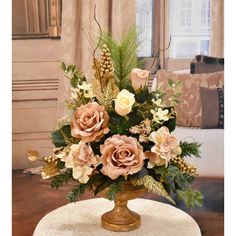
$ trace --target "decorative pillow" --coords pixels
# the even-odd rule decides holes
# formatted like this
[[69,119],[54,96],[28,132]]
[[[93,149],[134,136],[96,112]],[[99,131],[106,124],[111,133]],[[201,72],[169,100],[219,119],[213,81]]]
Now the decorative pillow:
[[195,57],[193,61],[192,59],[190,66],[190,70],[192,74],[211,73],[220,71],[224,71],[224,58],[220,58],[203,55],[198,55],[196,56]]
[[200,96],[200,87],[213,88],[222,88],[224,84],[224,71],[219,72],[203,74],[179,74],[171,72],[168,72],[164,70],[159,70],[157,73],[157,81],[158,87],[162,86],[162,88],[166,94],[165,100],[168,105],[168,98],[171,96],[172,92],[168,85],[168,79],[171,79],[173,82],[182,81],[181,95],[179,99],[180,103],[176,107],[177,119],[176,123],[180,126],[191,127],[201,127],[202,119],[202,108]]
[[202,128],[224,128],[224,89],[222,88],[215,88],[211,89],[202,87],[200,87],[200,94],[202,106]]

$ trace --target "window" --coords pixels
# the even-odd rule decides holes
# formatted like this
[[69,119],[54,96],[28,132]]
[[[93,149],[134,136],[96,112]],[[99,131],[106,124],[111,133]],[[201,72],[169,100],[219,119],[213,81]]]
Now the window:
[[140,57],[151,57],[152,55],[152,30],[153,10],[153,0],[137,0],[136,3],[136,23],[139,33],[139,39],[138,39],[141,44],[141,49],[138,53],[139,58]]
[[192,4],[191,0],[187,0],[185,1],[181,1],[180,12],[180,21],[181,27],[186,28],[190,28],[192,23],[191,14],[192,16]]
[[208,55],[209,47],[210,25],[210,0],[169,0],[169,33],[171,37],[171,46],[169,52],[169,58],[193,58],[195,55],[200,54]]
[[12,3],[13,10],[12,19],[12,29],[13,39],[24,38],[39,38],[58,37],[60,36],[61,14],[61,0],[13,0]]

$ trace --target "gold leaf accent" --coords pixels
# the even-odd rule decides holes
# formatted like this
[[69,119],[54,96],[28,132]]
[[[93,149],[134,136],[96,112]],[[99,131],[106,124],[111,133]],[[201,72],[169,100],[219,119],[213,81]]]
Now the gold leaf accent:
[[111,108],[111,103],[114,98],[118,95],[119,91],[119,89],[115,83],[115,81],[113,73],[113,65],[111,61],[109,50],[109,48],[105,45],[103,45],[103,47],[101,55],[100,60],[94,58],[93,63],[93,67],[92,67],[95,71],[94,75],[94,79],[92,81],[92,86],[93,92],[95,95],[97,99],[100,104],[105,106],[106,110],[107,109]]
[[47,164],[43,167],[43,169],[41,173],[42,179],[47,179],[49,178],[60,174],[60,172],[57,165],[58,163],[57,159],[56,157],[48,156],[50,157],[45,157],[44,160]]
[[100,83],[99,84],[98,80],[94,80],[92,81],[93,91],[100,104],[106,106],[104,107],[108,109],[111,107],[111,103],[114,98],[116,98],[116,97],[119,92],[119,90],[117,86],[110,81],[108,83],[105,88],[103,87],[104,88],[103,91],[102,91]]
[[28,158],[30,161],[34,161],[38,159],[39,155],[39,153],[37,151],[33,150],[27,150],[27,154]]
[[154,193],[164,197],[174,204],[176,203],[174,201],[169,194],[165,189],[161,182],[155,180],[152,176],[147,175],[142,178],[136,180],[132,180],[131,183],[135,186],[142,186],[142,185],[146,188]]

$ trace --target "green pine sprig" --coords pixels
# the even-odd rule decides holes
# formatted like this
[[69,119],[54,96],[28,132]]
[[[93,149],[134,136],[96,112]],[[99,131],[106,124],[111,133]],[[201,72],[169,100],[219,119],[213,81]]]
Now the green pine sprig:
[[122,188],[122,183],[123,185],[124,181],[119,179],[120,180],[113,182],[108,188],[108,192],[107,190],[106,194],[108,198],[108,199],[113,200],[115,200],[116,194],[120,192]]
[[67,183],[74,178],[72,176],[72,171],[71,169],[67,169],[64,173],[61,173],[61,174],[54,177],[53,178],[51,182],[51,187],[57,189],[60,187],[64,186],[62,185]]
[[85,191],[88,186],[87,184],[81,184],[72,189],[72,191],[68,193],[67,198],[70,202],[76,202],[78,199],[79,198],[83,195]]
[[106,44],[110,50],[111,57],[114,68],[114,72],[116,83],[120,90],[121,90],[130,86],[130,81],[129,76],[132,69],[138,67],[142,64],[142,61],[138,59],[137,54],[140,49],[140,44],[139,44],[137,39],[138,35],[136,28],[131,28],[128,32],[127,34],[123,35],[123,36],[120,41],[119,41],[115,39],[109,34],[103,32],[102,37],[102,41],[101,45]]
[[181,141],[180,144],[180,146],[182,150],[181,156],[183,157],[190,156],[188,157],[194,156],[198,158],[201,158],[200,151],[201,144],[197,142],[193,142]]

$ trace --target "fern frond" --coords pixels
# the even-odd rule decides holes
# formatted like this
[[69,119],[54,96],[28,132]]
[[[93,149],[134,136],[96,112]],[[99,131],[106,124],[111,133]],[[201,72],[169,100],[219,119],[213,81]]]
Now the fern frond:
[[76,202],[78,199],[79,198],[83,195],[85,191],[88,186],[87,184],[80,184],[80,185],[72,189],[72,191],[68,193],[67,198],[70,202]]
[[103,33],[102,38],[102,44],[105,43],[108,47],[110,50],[111,57],[114,68],[114,73],[116,81],[117,84],[120,89],[121,90],[127,87],[130,83],[129,77],[130,73],[133,68],[139,67],[142,62],[138,60],[137,55],[140,45],[137,40],[138,36],[138,34],[136,28],[131,28],[127,34],[123,35],[123,36],[119,42],[110,35],[111,34]]
[[116,181],[113,183],[108,187],[108,191],[106,193],[107,197],[111,200],[115,200],[116,194],[121,191],[123,181],[118,181],[120,180]]
[[147,175],[142,178],[133,180],[130,182],[135,186],[143,186],[154,193],[159,195],[165,198],[174,204],[176,203],[174,201],[169,194],[165,189],[161,182],[156,181],[152,176]]

